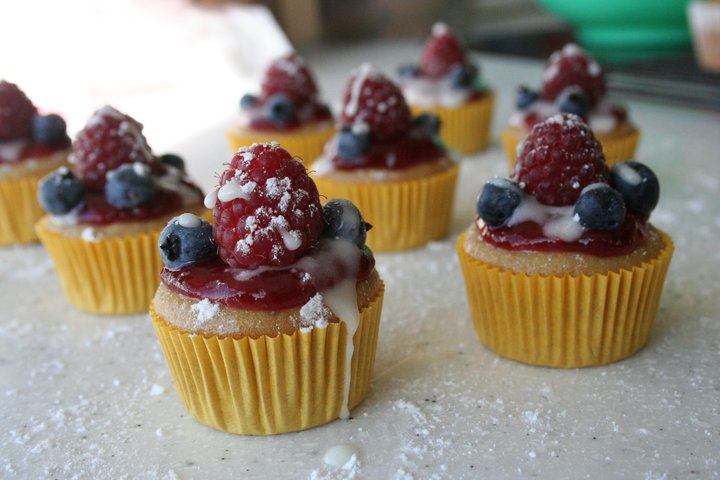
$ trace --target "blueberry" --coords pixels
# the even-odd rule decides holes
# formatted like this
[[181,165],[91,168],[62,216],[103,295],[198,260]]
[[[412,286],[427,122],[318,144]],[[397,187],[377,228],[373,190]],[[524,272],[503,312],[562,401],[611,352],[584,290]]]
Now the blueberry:
[[39,199],[42,207],[49,213],[55,215],[62,215],[67,213],[81,203],[84,197],[86,189],[85,184],[75,176],[75,174],[66,167],[62,167],[45,177],[39,184]]
[[181,171],[185,171],[185,163],[183,159],[179,156],[171,153],[167,153],[160,156],[159,159],[161,163],[174,168]]
[[469,88],[473,86],[479,74],[478,68],[472,64],[468,64],[466,65],[457,65],[452,68],[449,74],[450,85],[454,88]]
[[118,208],[130,208],[139,206],[151,200],[155,195],[157,191],[155,182],[147,165],[140,163],[125,164],[111,171],[107,175],[107,180],[105,188],[105,196],[107,201],[112,205]]
[[258,99],[256,96],[249,94],[244,94],[241,98],[239,103],[241,110],[248,110],[254,107],[258,104]]
[[357,125],[352,126],[346,126],[341,129],[338,138],[338,155],[343,158],[357,158],[364,154],[368,149],[370,145],[369,133],[368,129]]
[[490,227],[500,227],[506,224],[522,201],[523,193],[517,184],[507,179],[496,178],[489,181],[485,184],[478,198],[477,205],[477,212],[481,219]]
[[269,98],[266,105],[268,118],[273,122],[277,124],[285,124],[293,121],[296,117],[296,110],[293,101],[287,96],[283,94],[276,94]]
[[522,110],[528,107],[537,101],[540,97],[540,93],[536,91],[532,90],[526,86],[519,86],[516,91],[516,101],[515,105],[518,110]]
[[185,213],[172,219],[160,234],[159,241],[159,250],[161,258],[168,268],[177,269],[201,261],[209,259],[217,254],[217,248],[214,242],[212,225],[196,216],[190,213]]
[[441,125],[441,121],[437,115],[429,114],[422,114],[413,119],[413,126],[426,135],[430,137],[434,137],[439,134],[440,129]]
[[614,188],[621,193],[627,205],[628,209],[638,214],[648,216],[658,203],[660,190],[658,179],[652,170],[643,164],[635,161],[628,161],[615,165],[611,170],[611,182]]
[[63,118],[55,114],[51,114],[44,116],[39,114],[32,117],[32,136],[38,143],[47,144],[56,144],[61,142],[67,138],[66,129],[66,124]]
[[580,89],[570,87],[572,88],[565,89],[560,95],[557,100],[559,110],[563,113],[568,113],[577,115],[582,117],[586,115],[589,109],[589,105],[587,97]]
[[398,73],[401,78],[410,78],[417,77],[420,72],[420,67],[414,64],[406,64],[402,65],[398,68]]
[[342,199],[331,199],[323,206],[323,235],[327,237],[339,239],[341,238],[352,241],[360,248],[364,248],[365,244],[367,231],[373,227],[363,220],[360,212],[354,204],[348,200]]
[[613,230],[618,228],[624,221],[626,213],[625,203],[621,194],[609,185],[599,183],[588,185],[584,188],[574,207],[573,213],[578,222],[585,228],[593,230]]

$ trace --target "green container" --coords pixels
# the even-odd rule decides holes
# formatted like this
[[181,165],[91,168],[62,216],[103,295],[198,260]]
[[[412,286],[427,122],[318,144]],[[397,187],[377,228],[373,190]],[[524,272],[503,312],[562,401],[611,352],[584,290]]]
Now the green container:
[[686,6],[689,0],[537,0],[543,7],[560,17],[574,27],[581,45],[600,60],[625,60],[675,55],[690,49],[690,37],[686,17]]

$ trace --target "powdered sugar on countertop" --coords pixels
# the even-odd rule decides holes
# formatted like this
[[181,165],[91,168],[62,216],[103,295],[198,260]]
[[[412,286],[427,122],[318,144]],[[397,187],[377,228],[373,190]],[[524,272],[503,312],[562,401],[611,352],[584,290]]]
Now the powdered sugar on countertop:
[[[720,478],[720,392],[718,333],[720,329],[720,281],[718,277],[720,224],[717,117],[711,112],[633,101],[630,108],[643,136],[636,159],[652,167],[661,181],[661,200],[651,220],[672,235],[676,247],[653,335],[647,347],[633,358],[605,367],[575,370],[555,370],[525,366],[499,357],[480,345],[470,322],[453,240],[474,218],[476,194],[487,179],[508,173],[500,145],[462,162],[451,237],[408,252],[376,255],[378,269],[387,286],[373,380],[368,398],[350,413],[353,418],[297,433],[267,437],[246,437],[226,434],[197,423],[186,411],[175,390],[148,316],[93,316],[74,310],[64,297],[45,251],[39,246],[0,248],[0,412],[0,478],[126,479],[275,478],[347,478],[322,463],[325,452],[335,444],[350,444],[359,448],[357,479],[577,478],[585,473],[591,478]],[[409,43],[401,48],[386,40],[381,48],[327,48],[308,56],[328,97],[338,96],[351,69],[370,56],[381,71],[390,71],[403,59],[417,58],[418,44]],[[483,71],[498,89],[496,118],[501,126],[512,110],[512,90],[519,82],[536,80],[543,64],[484,56]],[[202,138],[202,155],[187,157],[189,170],[205,171],[208,150],[228,153],[221,129]],[[165,391],[152,396],[153,384]]]

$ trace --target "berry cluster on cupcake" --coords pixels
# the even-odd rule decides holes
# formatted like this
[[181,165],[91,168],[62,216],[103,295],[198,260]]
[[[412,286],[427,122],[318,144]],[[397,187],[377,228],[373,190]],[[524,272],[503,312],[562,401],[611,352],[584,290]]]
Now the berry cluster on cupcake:
[[664,279],[673,251],[672,239],[649,223],[649,216],[659,199],[659,183],[653,172],[642,164],[632,161],[622,162],[609,169],[605,162],[601,147],[588,126],[576,115],[559,114],[535,125],[522,145],[514,171],[509,179],[493,178],[485,185],[478,198],[476,220],[458,241],[457,249],[466,284],[472,319],[482,342],[497,353],[525,363],[558,367],[577,367],[607,364],[632,355],[646,344],[657,312]]
[[516,158],[518,145],[536,124],[559,113],[568,113],[580,116],[590,127],[601,144],[608,166],[633,158],[640,134],[638,129],[631,123],[625,108],[606,99],[606,83],[602,67],[575,44],[567,44],[563,49],[552,54],[544,69],[542,87],[539,92],[524,86],[518,86],[515,105],[516,109],[509,122],[509,126],[500,134],[507,158],[511,168]]
[[443,237],[449,232],[458,167],[438,140],[440,121],[437,116],[426,114],[413,117],[398,86],[366,64],[354,71],[346,85],[337,134],[327,143],[323,154],[313,165],[313,174],[321,194],[329,198],[347,198],[356,204],[370,223],[377,227],[368,233],[368,244],[377,251],[391,251],[412,248]]
[[305,61],[296,54],[290,54],[273,61],[264,74],[259,95],[245,94],[240,101],[241,114],[236,125],[229,130],[227,136],[234,152],[242,146],[261,142],[278,141],[308,164],[321,153],[325,142],[335,133],[332,115],[327,105],[321,101],[315,80]]
[[224,431],[242,434],[272,434],[306,429],[344,416],[367,395],[373,367],[384,287],[374,267],[374,257],[365,244],[367,225],[357,208],[348,200],[330,200],[322,208],[318,191],[302,163],[276,143],[241,148],[220,177],[218,188],[206,196],[206,205],[214,210],[213,226],[188,212],[171,220],[159,238],[159,249],[165,264],[151,308],[151,316],[180,397],[191,415],[200,422]]
[[468,55],[458,39],[445,23],[436,23],[432,29],[432,35],[427,41],[418,65],[403,65],[399,70],[402,91],[413,113],[430,113],[439,117],[442,123],[441,138],[447,146],[464,154],[473,154],[488,147],[494,96],[481,80],[479,68]]
[[37,182],[50,171],[67,164],[67,158],[70,151],[70,140],[67,135],[65,121],[56,114],[41,115],[35,106],[18,86],[3,80],[0,84],[0,245],[32,242],[38,240],[34,228],[35,223],[43,214],[37,199]]
[[73,143],[72,168],[63,166],[46,176],[39,184],[39,200],[48,215],[37,221],[37,233],[52,258],[64,289],[71,302],[79,309],[93,313],[116,314],[139,313],[146,310],[158,280],[161,263],[155,247],[159,233],[170,218],[188,209],[200,215],[204,212],[202,191],[186,176],[183,159],[172,154],[156,157],[148,145],[139,122],[107,105],[94,113]]

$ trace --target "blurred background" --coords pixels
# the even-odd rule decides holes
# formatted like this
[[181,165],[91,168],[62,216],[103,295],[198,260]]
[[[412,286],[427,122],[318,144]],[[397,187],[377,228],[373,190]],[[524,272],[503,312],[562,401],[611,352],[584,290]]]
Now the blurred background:
[[241,93],[254,90],[264,67],[270,60],[295,48],[303,54],[334,45],[382,48],[383,42],[416,41],[419,50],[433,23],[441,19],[453,27],[471,48],[482,54],[543,59],[569,41],[578,41],[602,62],[609,74],[608,79],[612,91],[667,102],[675,102],[701,108],[720,108],[720,75],[699,68],[693,54],[686,0],[414,0],[270,0],[259,2],[220,0],[74,0],[66,3],[52,0],[24,0],[20,2],[0,1],[1,39],[0,77],[18,83],[42,110],[61,112],[68,120],[70,131],[76,131],[96,107],[109,102],[133,115],[155,131],[147,134],[160,149],[198,128],[198,122],[233,115]]

